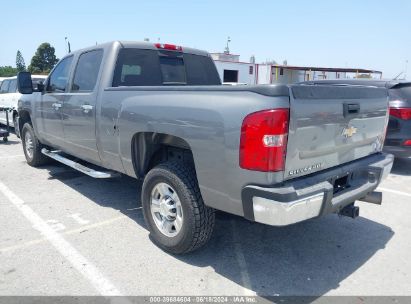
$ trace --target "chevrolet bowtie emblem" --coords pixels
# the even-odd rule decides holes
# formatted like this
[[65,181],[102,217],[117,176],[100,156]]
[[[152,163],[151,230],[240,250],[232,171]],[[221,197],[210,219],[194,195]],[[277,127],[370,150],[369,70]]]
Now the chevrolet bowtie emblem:
[[351,137],[355,134],[357,133],[357,128],[352,126],[348,126],[344,128],[342,132],[342,136],[344,136],[346,138]]

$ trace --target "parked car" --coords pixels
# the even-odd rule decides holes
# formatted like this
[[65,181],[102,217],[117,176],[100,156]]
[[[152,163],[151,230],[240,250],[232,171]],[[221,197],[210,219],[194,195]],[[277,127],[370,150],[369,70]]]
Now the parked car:
[[411,157],[411,82],[400,80],[330,80],[328,81],[323,81],[307,82],[305,83],[320,84],[330,84],[342,85],[346,84],[351,85],[363,85],[387,88],[389,95],[389,104],[390,108],[389,113],[390,114],[386,137],[384,145],[384,151],[392,154],[399,158],[406,158]]
[[[17,134],[19,134],[19,129],[15,127],[17,126],[17,104],[18,100],[21,96],[21,92],[18,92],[17,85],[17,76],[13,76],[15,77],[4,78],[1,84],[0,89],[0,107],[10,109],[8,114],[10,122],[10,126],[14,127]],[[43,81],[47,77],[43,75],[33,75],[32,79],[33,83],[33,88],[36,87],[38,81]],[[0,111],[0,124],[6,124],[6,111]]]
[[42,85],[38,85],[38,92],[33,92],[30,73],[19,73],[18,84],[22,95],[18,108],[24,155],[29,165],[36,167],[52,158],[96,178],[111,178],[121,173],[143,180],[141,199],[146,224],[155,243],[167,251],[177,254],[185,253],[199,248],[210,239],[214,227],[215,209],[242,216],[251,221],[277,226],[284,226],[332,213],[338,213],[355,218],[360,210],[353,204],[357,200],[381,204],[382,194],[374,191],[391,170],[394,156],[381,152],[387,123],[388,102],[386,89],[366,86],[294,85],[222,86],[213,60],[207,52],[169,44],[129,42],[113,42],[73,52],[60,61]]

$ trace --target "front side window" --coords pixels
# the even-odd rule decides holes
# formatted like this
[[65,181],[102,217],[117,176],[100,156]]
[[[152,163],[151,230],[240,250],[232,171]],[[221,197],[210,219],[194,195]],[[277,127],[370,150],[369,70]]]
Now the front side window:
[[74,76],[72,87],[72,92],[82,92],[93,91],[96,84],[99,73],[100,67],[102,60],[103,54],[103,50],[94,50],[80,55]]
[[10,83],[8,91],[10,93],[16,93],[17,89],[17,79],[14,79],[10,81]]
[[58,64],[50,76],[49,83],[48,81],[47,91],[50,92],[64,92],[66,91],[71,65],[73,59],[73,55],[64,59],[59,63]]

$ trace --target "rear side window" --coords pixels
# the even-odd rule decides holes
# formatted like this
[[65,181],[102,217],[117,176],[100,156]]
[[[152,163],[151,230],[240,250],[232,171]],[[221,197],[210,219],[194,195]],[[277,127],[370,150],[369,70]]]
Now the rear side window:
[[93,91],[96,84],[99,73],[100,67],[102,60],[103,54],[103,50],[94,50],[81,54],[79,58],[75,73],[72,86],[72,92],[82,92]]
[[411,102],[411,85],[404,85],[406,86],[401,86],[398,88],[393,89],[389,91],[390,93],[390,99],[393,100],[404,100],[410,102]]
[[411,102],[411,86],[406,86],[408,87],[404,87],[400,89],[401,93],[401,94],[405,99],[406,100],[410,102]]
[[119,53],[114,73],[113,83],[113,87],[122,86],[158,86],[162,84],[160,72],[157,52],[150,50],[144,50],[127,48],[129,49],[121,49]]
[[8,93],[9,86],[10,82],[9,80],[4,80],[1,85],[0,89],[0,93]]
[[170,51],[161,51],[134,49],[129,48],[127,49],[121,49],[119,53],[114,73],[113,82],[113,87],[122,86],[150,86],[173,85],[220,85],[221,82],[215,66],[211,58],[207,56],[202,56]]

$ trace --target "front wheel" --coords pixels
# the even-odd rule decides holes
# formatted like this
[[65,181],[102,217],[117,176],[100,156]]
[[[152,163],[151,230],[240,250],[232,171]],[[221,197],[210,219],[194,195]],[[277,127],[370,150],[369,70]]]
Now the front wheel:
[[179,162],[166,162],[155,167],[148,173],[143,183],[142,196],[143,213],[152,239],[158,246],[171,253],[176,254],[181,254],[196,250],[207,243],[211,236],[214,227],[215,217],[214,210],[204,205],[198,185],[194,169],[190,165]]
[[22,133],[22,139],[23,149],[27,163],[31,166],[35,167],[40,166],[47,163],[48,159],[45,155],[41,153],[41,149],[44,147],[38,140],[34,132],[33,127],[29,123],[25,123],[22,130],[21,135]]

